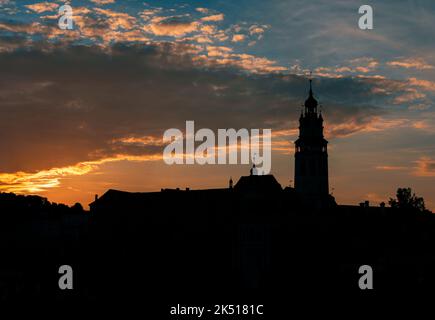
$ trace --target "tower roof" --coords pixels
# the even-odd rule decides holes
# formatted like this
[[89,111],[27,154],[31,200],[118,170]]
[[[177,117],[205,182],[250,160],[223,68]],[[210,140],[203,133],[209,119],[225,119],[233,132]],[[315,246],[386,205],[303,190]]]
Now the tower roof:
[[309,96],[306,100],[305,102],[305,106],[308,112],[309,111],[315,111],[317,107],[318,103],[316,99],[314,98],[312,88],[312,79],[310,79],[309,82],[310,83]]

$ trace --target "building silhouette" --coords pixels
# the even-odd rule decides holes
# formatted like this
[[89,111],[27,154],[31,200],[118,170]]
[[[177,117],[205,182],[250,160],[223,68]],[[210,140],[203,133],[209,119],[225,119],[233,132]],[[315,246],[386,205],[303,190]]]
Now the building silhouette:
[[297,192],[304,196],[310,203],[314,203],[318,206],[323,206],[327,203],[329,194],[328,169],[328,156],[327,147],[328,141],[324,138],[323,131],[323,118],[320,110],[318,112],[318,101],[313,97],[312,80],[310,79],[309,95],[305,102],[304,106],[299,119],[299,137],[295,142],[295,188]]
[[[318,101],[313,97],[312,82],[310,78],[309,83],[309,95],[305,102],[304,109],[299,120],[299,137],[295,142],[295,188],[287,187],[283,189],[272,174],[260,175],[254,162],[247,177],[242,175],[234,187],[232,177],[229,182],[228,188],[199,190],[165,189],[160,191],[172,195],[175,191],[179,194],[185,194],[181,191],[191,192],[200,192],[205,197],[212,197],[214,201],[227,201],[227,197],[233,192],[237,195],[249,195],[259,198],[270,195],[280,196],[285,195],[287,200],[291,199],[294,206],[301,204],[311,208],[324,208],[333,207],[337,205],[333,196],[329,194],[327,141],[323,134],[323,118],[321,113],[318,109]],[[160,199],[158,192],[132,193],[114,190],[109,190],[100,198],[96,197],[94,202],[89,205],[92,212],[101,207],[106,209],[122,206],[130,206],[140,203],[149,203],[149,201],[143,202],[136,200],[141,199]],[[220,195],[220,199],[214,199],[215,195]],[[123,194],[122,202],[118,197]]]

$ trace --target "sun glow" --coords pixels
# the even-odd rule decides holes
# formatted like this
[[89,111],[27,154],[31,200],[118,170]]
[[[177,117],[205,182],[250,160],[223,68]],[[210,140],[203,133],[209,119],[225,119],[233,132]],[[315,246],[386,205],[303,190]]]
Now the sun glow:
[[81,162],[74,165],[58,168],[53,168],[32,173],[26,172],[4,173],[0,173],[0,191],[4,192],[25,193],[35,193],[40,192],[60,186],[61,179],[73,176],[79,176],[87,174],[98,169],[99,166],[105,163],[124,160],[129,161],[153,161],[162,159],[162,155],[154,155],[138,156],[124,155],[120,154],[113,157],[92,161]]

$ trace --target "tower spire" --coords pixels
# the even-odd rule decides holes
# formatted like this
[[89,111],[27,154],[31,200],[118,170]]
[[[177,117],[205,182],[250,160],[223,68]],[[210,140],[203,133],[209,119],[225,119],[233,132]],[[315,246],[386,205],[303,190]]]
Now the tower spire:
[[310,72],[309,83],[309,97],[306,99],[305,104],[305,112],[308,113],[317,113],[317,107],[318,103],[316,99],[315,99],[313,95],[312,84],[312,72]]
[[312,84],[312,79],[309,79],[309,83],[310,87],[309,92],[309,97],[313,97]]
[[310,71],[309,80],[309,85],[310,87],[309,92],[309,96],[312,97],[313,97],[312,86],[312,71]]
[[304,104],[305,108],[305,112],[301,116],[299,120],[299,137],[295,142],[295,188],[297,192],[312,197],[325,196],[329,195],[327,141],[323,135],[323,119],[321,113],[318,113],[319,102],[314,98],[312,80],[312,72],[310,72],[309,79],[309,94]]

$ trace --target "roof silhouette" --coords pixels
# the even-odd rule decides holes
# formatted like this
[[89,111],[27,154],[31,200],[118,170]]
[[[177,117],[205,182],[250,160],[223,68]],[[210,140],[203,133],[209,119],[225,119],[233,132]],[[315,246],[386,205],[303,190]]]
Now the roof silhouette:
[[281,192],[282,188],[273,175],[251,175],[249,176],[242,176],[234,187],[234,191],[239,192],[250,192],[270,194],[271,193]]

